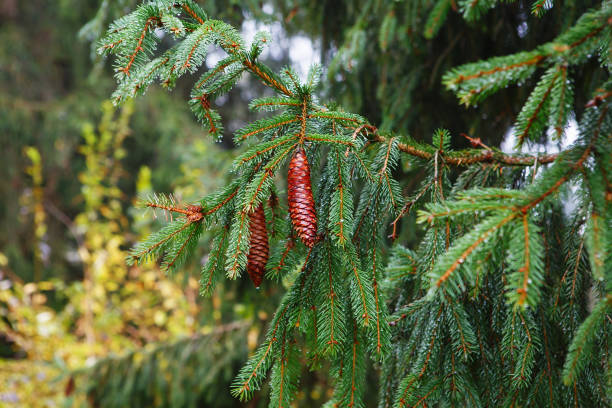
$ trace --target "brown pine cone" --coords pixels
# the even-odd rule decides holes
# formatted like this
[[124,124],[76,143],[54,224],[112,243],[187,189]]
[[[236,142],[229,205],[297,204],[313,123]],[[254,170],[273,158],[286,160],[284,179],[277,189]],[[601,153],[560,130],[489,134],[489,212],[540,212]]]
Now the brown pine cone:
[[298,147],[295,152],[289,164],[288,179],[288,199],[289,211],[293,226],[297,234],[307,247],[312,247],[317,239],[317,223],[314,200],[311,187],[310,170],[306,155],[302,147]]
[[254,212],[250,216],[249,226],[250,236],[250,247],[247,259],[247,271],[252,281],[257,288],[261,285],[269,255],[268,233],[266,227],[266,222],[263,204],[260,204]]

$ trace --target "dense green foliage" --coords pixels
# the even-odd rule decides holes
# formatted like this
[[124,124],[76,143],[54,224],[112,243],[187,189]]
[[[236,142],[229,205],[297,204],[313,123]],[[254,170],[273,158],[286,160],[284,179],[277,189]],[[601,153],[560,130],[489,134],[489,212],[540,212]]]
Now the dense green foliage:
[[[380,366],[379,406],[417,406],[421,404],[480,406],[514,405],[595,406],[609,403],[610,359],[607,348],[610,302],[610,171],[612,116],[609,111],[612,3],[604,2],[573,21],[557,36],[534,47],[447,69],[441,83],[467,107],[478,103],[495,113],[490,97],[534,76],[540,77],[512,125],[516,148],[563,139],[572,113],[579,119],[577,140],[557,155],[506,154],[468,136],[473,149],[455,150],[450,131],[435,130],[429,143],[389,132],[403,130],[395,118],[411,105],[387,92],[406,91],[406,86],[382,87],[386,79],[375,77],[383,120],[380,127],[316,96],[320,69],[314,66],[304,81],[289,67],[274,71],[258,59],[270,39],[262,32],[247,45],[235,28],[225,22],[211,19],[195,1],[159,1],[147,2],[114,23],[100,43],[100,52],[115,54],[116,103],[139,94],[155,81],[171,89],[181,76],[200,70],[211,44],[224,50],[227,56],[197,79],[189,97],[192,110],[213,137],[222,134],[222,118],[213,107],[216,99],[230,90],[244,74],[255,76],[276,95],[252,101],[251,109],[280,112],[253,122],[233,134],[239,152],[233,166],[233,182],[198,201],[197,206],[180,207],[167,197],[154,196],[144,205],[177,214],[178,218],[134,247],[128,261],[141,263],[157,255],[166,270],[177,270],[195,248],[204,229],[218,236],[201,276],[206,293],[221,274],[235,280],[244,272],[249,248],[248,216],[263,202],[271,225],[274,256],[269,264],[269,278],[283,277],[291,282],[270,323],[265,339],[236,377],[232,391],[239,399],[250,399],[270,372],[270,405],[288,406],[298,391],[302,363],[331,370],[335,391],[329,403],[339,406],[364,406],[365,377],[370,365]],[[294,236],[282,199],[284,163],[298,147],[305,147],[312,167],[319,239],[310,249]],[[425,32],[416,43],[438,36],[453,3],[443,0],[397,9],[390,3],[375,44],[384,52],[392,49],[397,36]],[[368,62],[368,34],[357,25],[352,28],[328,68],[331,75],[351,75],[355,65]],[[391,221],[393,239],[401,235],[399,221],[418,205],[417,222],[425,224],[411,248],[387,241]],[[459,10],[467,23],[476,24],[497,2],[459,2]],[[583,65],[600,80],[593,89],[575,89],[571,72]],[[421,170],[419,185],[411,185],[405,198],[400,176],[402,159],[410,169]],[[367,2],[359,10],[361,23],[372,17],[376,2]],[[545,19],[550,3],[536,1],[530,12]],[[161,37],[174,36],[176,43],[160,53],[155,52]],[[593,98],[584,108],[575,106],[581,91]],[[347,82],[366,94],[369,83]],[[395,80],[414,81],[416,76],[396,73]],[[417,55],[412,38],[402,41]],[[349,89],[339,100],[355,96]],[[409,69],[424,69],[424,65],[414,64]],[[478,136],[476,125],[469,132]]]
[[[0,157],[0,387],[0,404],[11,406],[266,406],[437,406],[610,406],[611,226],[611,147],[610,80],[612,3],[598,0],[491,0],[223,1],[117,0],[44,2],[7,0],[0,7]],[[287,213],[287,166],[294,150],[304,145],[310,162],[320,239],[311,250],[298,239]],[[264,285],[255,291],[244,272],[249,247],[249,214],[260,202],[264,204],[271,249]],[[310,64],[291,40],[307,36],[321,57],[308,76],[286,66],[288,53],[301,66]],[[272,31],[252,36],[253,26]]]

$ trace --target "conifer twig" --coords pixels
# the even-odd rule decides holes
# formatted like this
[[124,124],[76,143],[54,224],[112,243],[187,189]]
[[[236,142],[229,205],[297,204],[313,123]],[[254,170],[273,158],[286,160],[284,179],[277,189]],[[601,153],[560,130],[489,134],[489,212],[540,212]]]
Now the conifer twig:
[[[558,156],[558,154],[547,154],[542,156],[520,155],[513,155],[489,150],[485,150],[481,152],[474,153],[474,151],[464,150],[456,151],[452,156],[444,156],[445,163],[460,166],[465,166],[477,163],[498,163],[513,166],[532,166],[536,161],[541,164],[552,163]],[[434,154],[400,142],[398,145],[398,149],[403,152],[422,159],[428,160],[432,158]],[[371,140],[382,143],[388,143],[388,139],[376,132]]]

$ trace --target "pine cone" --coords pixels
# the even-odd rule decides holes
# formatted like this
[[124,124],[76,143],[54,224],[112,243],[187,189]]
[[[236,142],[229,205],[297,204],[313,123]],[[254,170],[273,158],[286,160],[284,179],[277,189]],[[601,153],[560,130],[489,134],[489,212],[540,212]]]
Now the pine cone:
[[263,204],[260,204],[254,212],[250,216],[249,231],[250,229],[250,247],[247,259],[247,271],[252,281],[257,288],[261,285],[269,255],[268,233],[266,227],[266,222]]
[[310,170],[306,155],[302,147],[298,147],[293,156],[289,164],[288,179],[288,197],[289,211],[293,226],[297,234],[307,247],[312,247],[317,239],[317,222],[313,195],[311,187]]

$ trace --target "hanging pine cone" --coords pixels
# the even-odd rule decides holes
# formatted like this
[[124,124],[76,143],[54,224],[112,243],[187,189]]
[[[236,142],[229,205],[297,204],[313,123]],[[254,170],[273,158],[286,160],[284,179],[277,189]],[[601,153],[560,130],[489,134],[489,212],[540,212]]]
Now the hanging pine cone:
[[268,233],[266,227],[266,222],[263,204],[260,204],[254,212],[250,216],[249,230],[250,232],[250,247],[247,259],[247,271],[252,281],[257,288],[261,285],[269,255]]
[[297,234],[307,247],[312,247],[316,241],[317,235],[317,222],[313,195],[311,187],[310,170],[306,155],[302,147],[298,147],[293,156],[289,164],[288,179],[288,197],[289,211],[293,226]]

